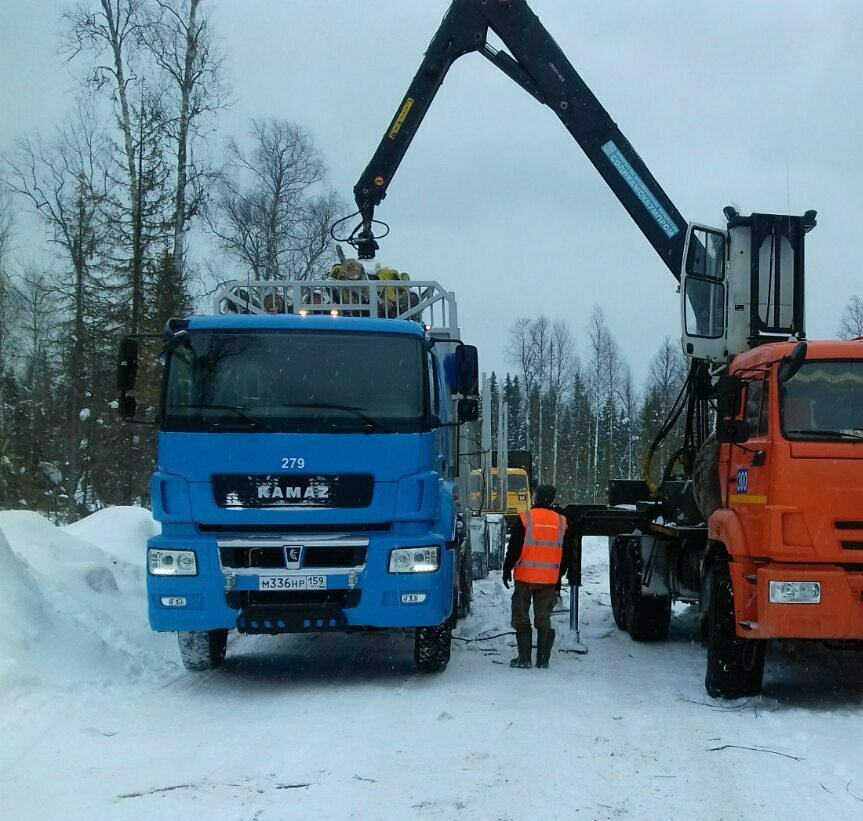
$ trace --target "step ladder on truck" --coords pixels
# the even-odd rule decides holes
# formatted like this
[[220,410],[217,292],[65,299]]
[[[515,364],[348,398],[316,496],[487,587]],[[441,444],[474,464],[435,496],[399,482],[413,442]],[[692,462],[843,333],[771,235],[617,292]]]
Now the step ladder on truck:
[[255,634],[405,630],[413,633],[415,665],[423,671],[443,671],[449,659],[452,627],[470,606],[471,564],[463,521],[469,469],[461,427],[478,417],[477,349],[460,341],[455,295],[434,281],[314,280],[229,282],[215,295],[213,313],[168,321],[160,338],[128,337],[121,343],[118,369],[119,411],[131,423],[155,409],[158,434],[158,465],[152,481],[153,514],[163,530],[148,541],[148,609],[153,630],[177,632],[182,659],[188,669],[212,669],[224,661],[229,630]]
[[[637,641],[657,641],[667,634],[673,600],[695,604],[701,614],[708,651],[705,684],[710,695],[732,698],[761,692],[766,642],[784,638],[860,644],[863,631],[863,340],[806,342],[804,313],[805,237],[816,226],[816,214],[741,213],[727,206],[723,227],[688,223],[525,0],[453,0],[388,128],[354,189],[360,221],[348,238],[362,259],[372,259],[378,247],[375,213],[452,64],[463,56],[477,52],[558,117],[677,281],[681,297],[682,347],[691,364],[684,388],[647,454],[643,480],[611,482],[608,505],[574,505],[567,508],[569,523],[580,534],[610,536],[610,583],[615,621]],[[683,444],[654,475],[650,458],[674,429],[683,426]],[[489,43],[489,32],[504,43],[500,50]]]

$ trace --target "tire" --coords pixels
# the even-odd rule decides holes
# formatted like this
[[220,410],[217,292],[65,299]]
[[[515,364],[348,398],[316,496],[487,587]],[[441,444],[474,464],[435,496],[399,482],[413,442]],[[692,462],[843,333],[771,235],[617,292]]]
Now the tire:
[[470,558],[471,568],[471,575],[473,580],[484,579],[488,577],[489,573],[487,557],[486,554],[472,553]]
[[471,569],[468,557],[463,557],[459,564],[459,585],[456,610],[458,619],[464,619],[471,613],[472,593],[472,586],[473,582]]
[[180,653],[183,666],[190,671],[203,671],[216,669],[221,666],[225,658],[228,630],[222,629],[211,631],[178,632],[178,640]]
[[671,610],[671,596],[651,595],[641,595],[641,569],[640,538],[634,537],[627,541],[624,553],[624,615],[626,627],[632,639],[639,642],[655,642],[666,638],[669,629]]
[[762,689],[766,642],[762,640],[748,640],[737,636],[732,584],[728,565],[720,562],[710,570],[707,630],[707,667],[704,686],[711,697],[726,699],[733,699],[759,695]]
[[450,659],[452,634],[451,629],[445,625],[437,627],[431,627],[417,628],[415,635],[415,646],[414,657],[416,667],[419,671],[433,673],[445,670]]
[[620,536],[609,540],[609,585],[612,613],[615,625],[621,630],[626,631],[625,592],[624,567],[626,547],[630,537]]

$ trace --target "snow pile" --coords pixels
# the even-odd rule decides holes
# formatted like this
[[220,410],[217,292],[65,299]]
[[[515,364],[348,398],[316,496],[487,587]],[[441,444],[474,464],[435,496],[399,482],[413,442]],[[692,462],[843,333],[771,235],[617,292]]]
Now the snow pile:
[[133,508],[113,508],[99,512],[68,528],[58,528],[36,513],[22,511],[0,512],[0,659],[0,689],[37,686],[72,687],[83,682],[107,685],[124,683],[176,669],[174,644],[148,630],[146,610],[145,573],[146,538],[157,530],[148,512]]

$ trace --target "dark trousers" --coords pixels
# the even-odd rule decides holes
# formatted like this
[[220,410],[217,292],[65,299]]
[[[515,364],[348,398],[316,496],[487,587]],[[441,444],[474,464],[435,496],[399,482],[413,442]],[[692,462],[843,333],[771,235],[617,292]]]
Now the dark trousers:
[[550,628],[551,624],[550,618],[556,599],[556,585],[541,585],[515,581],[512,599],[512,627],[516,630],[529,630],[531,626],[530,615],[531,600],[534,610],[534,625],[538,630]]

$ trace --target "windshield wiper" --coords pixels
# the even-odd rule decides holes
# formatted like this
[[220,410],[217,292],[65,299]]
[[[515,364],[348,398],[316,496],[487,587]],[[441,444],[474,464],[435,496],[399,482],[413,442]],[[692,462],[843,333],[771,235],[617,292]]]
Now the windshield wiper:
[[334,409],[343,410],[352,413],[356,416],[364,421],[370,426],[384,433],[391,433],[392,429],[389,425],[364,413],[362,409],[354,406],[339,404],[319,402],[311,402],[309,403],[289,403],[282,407],[297,408],[324,409]]
[[[187,409],[193,409],[202,411],[207,410],[226,410],[234,412],[240,419],[248,424],[254,429],[258,428],[269,432],[273,431],[273,427],[259,417],[253,416],[248,413],[248,408],[243,406],[212,404],[202,405],[184,404],[180,404],[175,407]],[[214,423],[211,427],[215,429],[222,427],[219,423]]]
[[810,436],[843,437],[863,441],[863,429],[847,429],[843,430],[825,429],[800,429],[798,430],[791,430],[787,431],[788,434]]

